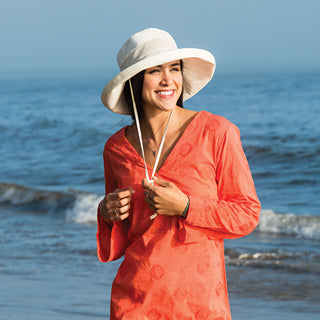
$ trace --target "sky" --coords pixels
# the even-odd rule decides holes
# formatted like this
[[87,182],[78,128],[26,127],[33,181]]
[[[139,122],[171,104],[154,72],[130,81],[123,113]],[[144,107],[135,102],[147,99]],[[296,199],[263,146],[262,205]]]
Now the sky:
[[6,71],[63,70],[117,70],[116,55],[123,43],[134,33],[148,27],[156,27],[168,31],[175,39],[179,47],[194,47],[208,50],[216,56],[217,70],[228,72],[254,72],[274,70],[289,71],[320,71],[320,17],[320,0],[198,0],[194,1],[182,0],[164,0],[160,1],[140,0],[131,1],[105,0],[0,0],[0,73]]

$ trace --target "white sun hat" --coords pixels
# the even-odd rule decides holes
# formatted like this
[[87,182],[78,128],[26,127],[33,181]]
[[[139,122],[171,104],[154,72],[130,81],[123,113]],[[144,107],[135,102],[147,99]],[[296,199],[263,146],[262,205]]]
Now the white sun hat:
[[212,78],[215,68],[215,60],[213,55],[209,52],[205,50],[192,48],[185,48],[179,49],[170,34],[165,31],[154,28],[149,28],[135,34],[128,39],[121,48],[117,56],[117,60],[121,71],[104,87],[101,97],[103,104],[109,109],[114,112],[122,114],[130,114],[129,107],[124,97],[123,91],[125,82],[140,72],[151,67],[178,60],[183,60],[183,101],[193,96],[205,86]]

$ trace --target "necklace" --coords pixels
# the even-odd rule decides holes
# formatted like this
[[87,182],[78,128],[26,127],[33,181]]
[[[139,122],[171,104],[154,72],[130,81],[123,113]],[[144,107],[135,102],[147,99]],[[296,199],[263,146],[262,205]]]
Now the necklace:
[[158,150],[154,150],[149,147],[146,143],[144,143],[145,147],[151,151],[154,157],[156,157],[157,151]]
[[[155,150],[149,147],[145,139],[143,139],[143,145],[152,152],[152,153],[155,158],[157,154],[157,150]],[[154,135],[158,135],[157,134],[162,127],[163,127],[165,123],[168,119],[165,119],[157,130]],[[170,115],[169,116],[170,118]]]

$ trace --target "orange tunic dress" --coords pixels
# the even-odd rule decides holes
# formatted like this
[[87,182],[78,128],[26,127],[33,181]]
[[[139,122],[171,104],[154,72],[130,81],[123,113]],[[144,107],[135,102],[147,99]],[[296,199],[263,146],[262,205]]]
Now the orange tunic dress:
[[207,319],[224,320],[231,319],[227,289],[223,238],[237,238],[248,234],[257,226],[260,210],[260,205],[247,161],[241,145],[239,131],[236,126],[224,118],[202,110],[192,120],[157,173],[157,177],[174,183],[189,197],[190,205],[186,219],[177,216],[171,217],[158,215],[153,221],[148,218],[153,214],[145,201],[141,182],[145,175],[143,160],[126,138],[125,127],[110,137],[105,146],[104,154],[106,194],[117,188],[124,189],[132,186],[135,191],[133,195],[129,218],[121,222],[115,222],[111,230],[98,214],[97,250],[100,261],[105,262],[117,259],[124,255],[124,259],[113,282],[111,297],[111,319],[147,319],[151,320],[166,319]]

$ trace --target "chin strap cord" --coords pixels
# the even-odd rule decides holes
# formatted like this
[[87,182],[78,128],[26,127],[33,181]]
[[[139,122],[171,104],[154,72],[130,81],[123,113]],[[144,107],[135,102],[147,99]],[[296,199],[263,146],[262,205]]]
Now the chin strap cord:
[[[173,114],[173,110],[170,112],[164,134],[161,141],[154,166],[150,180],[147,165],[145,158],[145,156],[142,137],[140,123],[137,110],[132,87],[131,81],[129,78],[129,83],[132,100],[133,104],[133,108],[138,134],[143,159],[144,163],[146,178],[148,182],[152,184],[154,182],[153,178],[156,172],[160,157],[163,147],[166,135],[168,130],[169,124]],[[156,213],[151,216],[150,215],[150,219],[154,219],[157,215]]]

